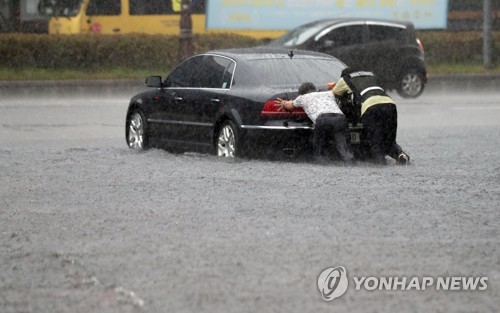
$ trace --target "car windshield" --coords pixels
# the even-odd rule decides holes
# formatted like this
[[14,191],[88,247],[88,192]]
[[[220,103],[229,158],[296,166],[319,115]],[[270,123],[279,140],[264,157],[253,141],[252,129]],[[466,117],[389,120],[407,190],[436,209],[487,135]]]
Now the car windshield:
[[41,0],[39,6],[39,11],[42,15],[58,17],[59,16],[65,16],[67,17],[76,16],[79,12],[82,0]]
[[326,82],[337,81],[340,77],[342,69],[346,67],[343,63],[335,59],[323,58],[304,58],[296,57],[290,58],[285,58],[261,59],[249,61],[254,75],[251,76],[247,82],[249,85],[260,86],[265,86],[275,88],[295,88],[305,82],[313,82],[317,87],[326,86]]
[[304,25],[300,26],[292,30],[281,37],[278,38],[271,42],[270,45],[281,46],[293,46],[302,44],[323,28],[325,27],[322,23],[318,24],[319,23],[311,23]]

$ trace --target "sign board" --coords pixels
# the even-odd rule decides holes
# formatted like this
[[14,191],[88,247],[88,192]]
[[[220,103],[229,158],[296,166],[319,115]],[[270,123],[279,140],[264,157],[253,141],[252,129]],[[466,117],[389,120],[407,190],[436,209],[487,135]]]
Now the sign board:
[[305,23],[320,19],[349,17],[374,18],[408,21],[412,21],[416,29],[438,29],[447,27],[448,0],[207,0],[207,29],[270,30],[288,30]]

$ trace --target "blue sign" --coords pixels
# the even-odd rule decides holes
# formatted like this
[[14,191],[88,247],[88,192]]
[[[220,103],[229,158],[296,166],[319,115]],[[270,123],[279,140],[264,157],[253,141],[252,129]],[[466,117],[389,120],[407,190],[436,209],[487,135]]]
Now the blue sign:
[[288,30],[305,23],[320,19],[331,18],[354,17],[387,19],[405,21],[411,21],[417,29],[440,29],[447,27],[448,0],[208,0],[206,25],[208,29],[269,30]]

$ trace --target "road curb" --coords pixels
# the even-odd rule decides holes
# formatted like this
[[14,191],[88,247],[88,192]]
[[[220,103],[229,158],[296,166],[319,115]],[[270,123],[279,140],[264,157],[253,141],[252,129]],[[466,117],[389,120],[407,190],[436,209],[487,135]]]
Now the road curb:
[[[0,88],[16,89],[17,88],[35,87],[44,88],[42,87],[53,88],[76,87],[80,87],[129,88],[139,88],[144,87],[144,80],[140,79],[125,79],[121,80],[57,80],[35,81],[0,81]],[[457,88],[466,90],[489,89],[497,89],[500,85],[500,74],[458,74],[456,75],[429,75],[426,88],[431,90],[453,88]]]
[[22,81],[0,81],[0,88],[17,87],[53,87],[76,86],[87,86],[91,87],[98,86],[139,86],[144,85],[144,80],[138,79],[125,79],[123,80],[44,80]]
[[500,86],[500,74],[484,74],[480,75],[474,74],[459,74],[455,75],[437,75],[435,76],[429,75],[427,87],[430,89],[438,89],[457,88],[469,91],[475,90],[496,89]]

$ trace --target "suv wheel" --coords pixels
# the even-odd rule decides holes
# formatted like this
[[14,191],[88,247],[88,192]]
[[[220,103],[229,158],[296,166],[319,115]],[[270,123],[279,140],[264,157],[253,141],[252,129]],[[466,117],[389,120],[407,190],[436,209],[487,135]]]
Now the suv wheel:
[[404,98],[415,98],[421,95],[423,91],[425,86],[423,76],[421,72],[417,70],[413,69],[404,70],[400,78],[398,86],[397,91],[400,96]]

